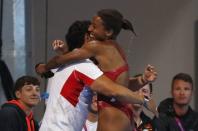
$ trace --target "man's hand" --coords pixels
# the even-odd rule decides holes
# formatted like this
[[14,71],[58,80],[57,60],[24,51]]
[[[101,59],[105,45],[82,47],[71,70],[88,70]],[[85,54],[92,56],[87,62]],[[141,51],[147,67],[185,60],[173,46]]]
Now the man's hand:
[[63,54],[68,52],[68,49],[67,44],[66,44],[61,40],[54,40],[52,44],[53,50],[55,51],[59,54]]
[[144,82],[146,82],[150,83],[155,81],[157,77],[157,73],[154,67],[155,66],[149,65],[145,68],[145,70],[143,76],[143,78],[142,78]]
[[38,64],[35,66],[35,70],[37,74],[41,75],[47,72],[46,65],[47,64]]
[[42,77],[46,78],[50,78],[54,76],[54,73],[53,72],[49,70],[49,72],[46,68],[46,66],[47,65],[43,64],[40,63],[36,65],[35,68],[35,69],[37,73],[38,74]]

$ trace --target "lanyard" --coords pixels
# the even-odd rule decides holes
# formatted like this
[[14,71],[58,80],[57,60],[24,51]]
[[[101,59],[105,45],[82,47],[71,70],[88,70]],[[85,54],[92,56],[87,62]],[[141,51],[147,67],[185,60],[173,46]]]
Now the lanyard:
[[85,131],[88,131],[86,125],[86,123],[83,127]]
[[179,127],[181,131],[185,131],[179,119],[180,118],[175,117],[176,122]]

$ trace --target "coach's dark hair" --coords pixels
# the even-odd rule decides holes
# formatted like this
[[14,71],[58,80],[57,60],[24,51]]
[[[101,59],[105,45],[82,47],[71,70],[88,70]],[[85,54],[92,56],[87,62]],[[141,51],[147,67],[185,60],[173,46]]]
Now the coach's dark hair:
[[108,30],[113,32],[112,39],[115,39],[120,32],[122,28],[126,30],[131,30],[136,36],[136,34],[132,25],[131,22],[126,19],[123,18],[122,14],[118,11],[114,9],[103,9],[97,12],[97,16],[98,16],[102,19],[104,27]]
[[65,39],[68,45],[69,51],[71,51],[76,48],[80,48],[84,43],[85,34],[88,32],[89,25],[92,23],[89,21],[75,21],[69,28],[67,34],[65,35]]
[[176,79],[177,80],[182,80],[191,84],[192,86],[192,90],[193,88],[193,82],[192,78],[189,74],[183,73],[179,73],[175,75],[172,80],[171,88],[173,89],[173,85]]

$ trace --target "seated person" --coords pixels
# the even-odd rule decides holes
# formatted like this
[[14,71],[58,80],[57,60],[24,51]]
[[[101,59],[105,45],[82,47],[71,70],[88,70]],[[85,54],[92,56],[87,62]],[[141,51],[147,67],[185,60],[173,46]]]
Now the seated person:
[[22,76],[24,77],[20,77],[16,82],[14,87],[14,91],[16,98],[16,99],[9,101],[3,105],[0,111],[0,130],[5,131],[38,131],[38,123],[33,119],[33,115],[32,111],[33,107],[34,107],[39,103],[40,99],[40,83],[38,79],[34,77],[30,76]]
[[81,131],[97,131],[98,119],[98,114],[97,99],[97,95],[95,92],[92,98],[92,102],[88,107],[89,112],[88,115],[85,125],[83,126],[83,130]]
[[[146,115],[143,111],[143,106],[139,104],[134,104],[132,105],[133,111],[133,117],[135,126],[135,130],[137,131],[141,131],[145,129],[150,130],[154,130],[154,126],[151,118]],[[143,94],[146,98],[150,99],[152,95],[153,88],[152,87],[152,83],[148,83],[150,84],[147,84],[138,90],[137,91],[138,93]],[[140,75],[136,75],[135,77],[141,76],[141,73]]]
[[172,80],[171,90],[172,98],[168,98],[164,100],[160,103],[158,108],[159,114],[159,120],[157,125],[160,130],[167,131],[198,131],[198,113],[193,110],[190,106],[190,102],[192,97],[193,91],[193,81],[190,75],[185,73],[180,73],[176,75],[175,75]]

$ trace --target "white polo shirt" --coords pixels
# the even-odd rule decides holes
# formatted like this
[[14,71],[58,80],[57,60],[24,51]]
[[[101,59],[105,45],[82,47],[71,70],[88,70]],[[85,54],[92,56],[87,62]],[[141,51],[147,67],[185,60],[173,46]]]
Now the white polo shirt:
[[81,131],[86,120],[88,112],[87,106],[91,103],[91,101],[92,95],[91,97],[90,92],[89,86],[93,83],[92,82],[103,74],[103,72],[94,64],[88,59],[80,61],[70,64],[68,64],[63,67],[59,68],[56,72],[54,76],[53,81],[51,81],[51,86],[49,92],[49,98],[47,104],[45,113],[42,122],[40,129],[40,131]]

